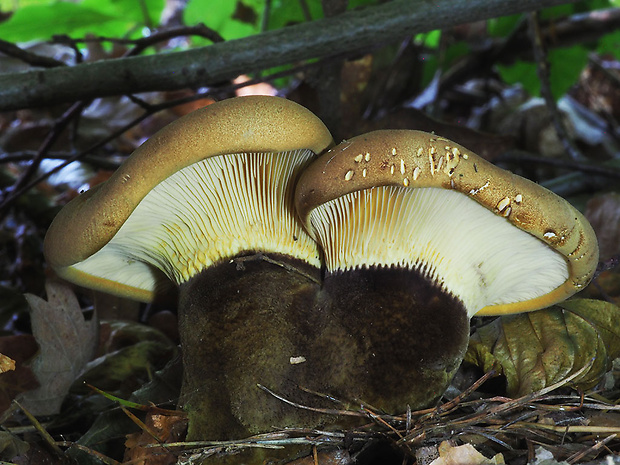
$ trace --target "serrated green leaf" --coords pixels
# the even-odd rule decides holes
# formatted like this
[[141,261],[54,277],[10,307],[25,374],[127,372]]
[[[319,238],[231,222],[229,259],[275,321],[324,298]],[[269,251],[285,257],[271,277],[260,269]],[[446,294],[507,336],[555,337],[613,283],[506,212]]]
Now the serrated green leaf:
[[582,388],[586,389],[595,386],[608,369],[613,359],[620,356],[620,308],[610,303],[584,299],[574,299],[556,306],[535,312],[501,317],[476,331],[472,336],[465,360],[480,366],[483,370],[498,369],[506,376],[508,395],[517,397],[534,392],[560,381],[590,364],[590,368],[573,381]]

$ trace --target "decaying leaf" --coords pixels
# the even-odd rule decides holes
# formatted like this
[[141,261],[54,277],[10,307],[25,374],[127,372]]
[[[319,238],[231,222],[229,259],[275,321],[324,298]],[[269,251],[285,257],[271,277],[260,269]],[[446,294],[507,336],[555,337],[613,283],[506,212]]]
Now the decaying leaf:
[[22,405],[35,415],[51,415],[59,412],[63,400],[74,380],[80,375],[86,364],[92,357],[98,344],[97,321],[95,317],[85,320],[76,297],[68,286],[58,281],[47,281],[46,286],[48,301],[27,293],[26,298],[31,308],[31,321],[33,334],[40,346],[40,353],[33,363],[32,368],[41,386],[35,390],[25,393],[21,401]]
[[0,413],[8,409],[13,399],[18,395],[23,392],[37,388],[39,384],[31,370],[27,365],[28,361],[33,358],[38,351],[38,347],[34,339],[31,335],[16,335],[0,337],[0,353],[5,355],[14,361],[14,369],[6,372],[0,373]]
[[355,463],[354,459],[350,455],[348,451],[339,449],[337,450],[314,451],[317,453],[297,459],[286,463],[286,465],[315,465],[318,463],[321,465],[351,465]]
[[430,465],[499,465],[505,463],[502,454],[497,454],[491,460],[480,453],[470,444],[466,444],[458,446],[454,446],[444,440],[438,447],[439,457],[431,462]]
[[7,356],[1,353],[0,354],[0,373],[4,373],[6,372],[15,370],[15,360],[14,360]]
[[144,426],[146,430],[128,435],[126,444],[125,460],[137,465],[165,465],[177,463],[178,456],[165,447],[157,448],[149,448],[148,445],[177,441],[184,435],[187,425],[187,417],[177,412],[171,411],[167,414],[162,414],[160,409],[154,409],[147,414]]
[[26,453],[30,447],[28,443],[20,439],[14,435],[7,431],[0,431],[0,460],[10,460],[19,455]]
[[107,391],[113,391],[122,396],[128,395],[137,388],[136,383],[148,382],[148,374],[154,370],[160,369],[174,356],[175,348],[170,342],[166,343],[158,341],[142,341],[99,357],[87,364],[82,375],[85,382]]
[[507,382],[507,395],[512,396],[522,396],[560,381],[590,364],[592,365],[573,381],[585,390],[596,385],[608,369],[613,359],[620,355],[620,307],[607,302],[585,299],[573,299],[543,310],[523,314],[503,316],[478,329],[472,336],[465,360],[479,366],[484,370],[496,369],[505,375]]

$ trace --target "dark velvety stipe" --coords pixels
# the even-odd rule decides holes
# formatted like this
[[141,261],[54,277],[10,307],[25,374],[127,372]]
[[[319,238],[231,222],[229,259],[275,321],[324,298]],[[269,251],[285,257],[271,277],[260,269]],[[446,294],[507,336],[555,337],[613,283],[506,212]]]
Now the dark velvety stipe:
[[339,427],[367,422],[365,418],[325,415],[292,406],[258,389],[260,383],[288,400],[310,407],[342,409],[344,405],[309,392],[317,392],[338,398],[355,409],[363,402],[391,413],[404,413],[408,404],[413,408],[429,405],[442,394],[460,363],[467,345],[469,327],[467,314],[461,302],[428,283],[417,273],[404,270],[380,269],[354,271],[325,277],[321,286],[318,270],[286,257],[258,255],[211,267],[181,286],[179,312],[185,373],[181,401],[189,412],[190,426],[188,439],[234,439],[285,427],[318,428],[337,422]]
[[[179,320],[185,373],[181,399],[190,416],[189,440],[241,438],[278,427],[318,424],[317,415],[289,406],[258,388],[256,384],[261,384],[283,396],[300,401],[309,401],[296,386],[321,375],[304,364],[291,364],[290,358],[307,355],[308,345],[315,333],[306,334],[299,330],[299,322],[312,320],[314,301],[319,288],[319,270],[287,257],[271,255],[266,260],[257,255],[214,266],[204,271],[180,287]],[[310,324],[311,332],[316,325]]]
[[445,390],[461,362],[467,347],[469,332],[469,318],[461,301],[430,282],[416,271],[396,268],[369,268],[349,271],[326,276],[321,290],[318,307],[329,314],[348,336],[346,351],[342,351],[339,362],[336,356],[331,362],[333,371],[343,370],[340,365],[346,364],[347,382],[340,387],[348,394],[390,413],[402,413],[408,404],[413,408],[427,406],[438,398]]

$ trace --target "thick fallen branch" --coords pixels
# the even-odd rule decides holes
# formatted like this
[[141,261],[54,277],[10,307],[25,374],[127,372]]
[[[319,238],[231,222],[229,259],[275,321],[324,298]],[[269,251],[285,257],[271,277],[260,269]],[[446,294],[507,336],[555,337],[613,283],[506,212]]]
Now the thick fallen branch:
[[414,34],[494,17],[518,13],[570,2],[563,0],[396,0],[377,6],[348,12],[333,17],[289,27],[242,39],[181,52],[125,58],[11,74],[0,75],[0,111],[70,102],[108,96],[160,90],[169,90],[207,86],[247,73],[304,60],[368,49],[398,40]]

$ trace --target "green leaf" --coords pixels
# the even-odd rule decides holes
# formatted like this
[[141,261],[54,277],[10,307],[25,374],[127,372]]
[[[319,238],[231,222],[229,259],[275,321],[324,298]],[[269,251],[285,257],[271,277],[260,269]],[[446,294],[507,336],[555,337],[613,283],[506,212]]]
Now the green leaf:
[[184,11],[184,22],[188,25],[194,25],[204,23],[208,27],[216,31],[226,39],[230,40],[249,36],[260,32],[260,17],[255,24],[250,24],[239,20],[234,17],[235,12],[237,8],[237,2],[231,1],[226,1],[214,2],[211,0],[190,0]]
[[584,47],[578,45],[574,47],[553,49],[549,51],[548,56],[550,64],[550,80],[553,97],[557,100],[564,95],[577,81],[581,72],[587,64],[588,50]]
[[465,41],[460,41],[450,45],[447,49],[445,55],[445,66],[447,67],[452,64],[459,59],[467,55],[471,52],[471,48]]
[[[548,51],[548,59],[550,67],[549,75],[552,95],[556,100],[563,96],[577,80],[587,61],[588,50],[581,46],[573,46],[573,47],[554,49]],[[540,96],[540,81],[538,77],[536,64],[532,62],[526,62],[518,60],[513,64],[508,66],[498,65],[497,69],[504,81],[509,84],[521,84],[532,96]]]
[[58,0],[20,0],[17,3],[16,0],[0,0],[0,11],[4,12],[8,12],[16,10],[17,8],[21,8],[28,7],[34,5],[49,5],[56,2]]
[[[83,0],[82,7],[91,9],[110,16],[124,23],[126,28],[124,34],[129,29],[137,25],[145,25],[149,24],[156,26],[159,24],[161,15],[165,5],[165,0],[141,0],[137,3],[136,0]],[[139,6],[142,3],[143,7]]]
[[560,18],[569,16],[575,13],[576,8],[574,4],[564,4],[551,7],[547,8],[541,11],[540,18],[544,20],[545,19]]
[[509,16],[505,16],[488,20],[487,25],[487,30],[489,34],[493,37],[506,37],[512,33],[512,32],[523,19],[523,15],[513,15]]
[[465,360],[479,366],[484,370],[496,369],[505,375],[507,382],[507,395],[516,397],[532,393],[562,380],[594,361],[590,368],[573,381],[582,388],[587,389],[596,385],[609,368],[612,361],[620,355],[620,308],[608,302],[583,299],[574,299],[546,309],[523,314],[504,316],[477,330],[472,336]]
[[416,43],[419,43],[423,45],[428,48],[434,49],[438,47],[441,36],[441,30],[434,30],[427,33],[421,33],[416,35],[415,38]]
[[[0,36],[5,40],[13,42],[23,42],[35,40],[48,40],[54,35],[69,35],[73,37],[81,37],[89,33],[101,35],[127,36],[128,32],[134,29],[138,29],[148,23],[157,26],[165,4],[165,0],[144,0],[145,11],[133,0],[85,0],[81,3],[76,3],[63,1],[45,2],[19,8],[8,21],[0,24]],[[149,21],[144,17],[147,13]]]
[[65,2],[59,2],[49,5],[35,5],[18,9],[9,20],[0,25],[0,37],[7,41],[14,42],[23,42],[40,39],[48,39],[57,34],[70,34],[77,30],[86,29],[96,30],[101,25],[114,19],[113,17],[89,8],[85,8],[78,4]]
[[[269,19],[269,29],[277,29],[292,24],[304,22],[306,21],[299,1],[281,0],[274,0],[272,4],[271,13]],[[323,17],[322,5],[320,0],[309,0],[307,3],[310,14],[313,20],[319,19]]]
[[[600,39],[597,48],[597,52],[600,54],[610,54],[620,61],[620,31],[616,31],[612,33],[607,34]],[[620,5],[620,0],[617,0],[619,7]]]
[[537,75],[536,67],[535,63],[518,60],[511,65],[497,65],[497,69],[503,81],[511,85],[519,84],[530,94],[536,96],[540,96],[540,82]]

